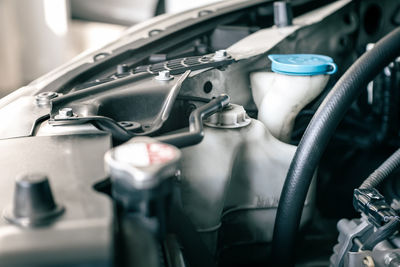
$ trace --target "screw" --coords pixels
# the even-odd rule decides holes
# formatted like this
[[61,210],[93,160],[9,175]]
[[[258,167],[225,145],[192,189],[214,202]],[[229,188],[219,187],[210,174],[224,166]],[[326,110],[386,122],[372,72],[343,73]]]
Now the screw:
[[42,92],[36,96],[36,102],[38,106],[48,106],[50,104],[50,100],[57,97],[59,95],[55,92]]
[[217,50],[214,55],[213,57],[214,61],[220,61],[225,59],[228,58],[228,54],[226,50]]
[[72,117],[74,116],[72,108],[70,108],[66,107],[68,108],[63,108],[59,110],[59,112],[58,116],[61,118],[67,118]]
[[157,80],[163,81],[167,81],[173,79],[173,77],[174,76],[170,75],[170,71],[166,70],[162,71],[160,71],[156,77]]

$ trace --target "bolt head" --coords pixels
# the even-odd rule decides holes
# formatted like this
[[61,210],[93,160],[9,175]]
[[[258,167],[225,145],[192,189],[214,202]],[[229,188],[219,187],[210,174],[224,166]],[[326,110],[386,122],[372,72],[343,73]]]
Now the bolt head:
[[36,102],[38,106],[48,106],[50,104],[50,100],[55,98],[59,95],[55,92],[41,92],[43,93],[39,93],[36,97]]
[[73,116],[73,112],[72,108],[63,108],[59,110],[59,114],[57,114],[61,117],[71,117]]
[[216,55],[222,57],[228,56],[227,55],[227,54],[226,50],[218,50],[217,52],[216,50]]
[[214,55],[213,59],[216,61],[223,60],[227,58],[228,58],[229,55],[228,54],[226,50],[217,50]]
[[163,78],[169,78],[170,76],[170,72],[166,70],[164,71],[159,72],[159,76]]
[[164,71],[160,71],[156,77],[157,80],[163,81],[167,81],[173,79],[173,77],[174,76],[170,75],[170,71],[166,70],[162,70]]
[[40,98],[42,98],[51,99],[56,97],[59,95],[55,92],[51,92],[52,91],[48,92],[43,92],[37,95],[39,96],[36,97]]

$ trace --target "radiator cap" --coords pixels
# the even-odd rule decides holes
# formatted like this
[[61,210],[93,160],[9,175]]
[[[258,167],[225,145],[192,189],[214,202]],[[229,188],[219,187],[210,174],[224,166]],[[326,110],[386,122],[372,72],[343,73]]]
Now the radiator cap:
[[165,179],[169,178],[175,175],[178,170],[178,165],[181,155],[180,151],[176,147],[156,141],[157,140],[147,137],[135,137],[129,141],[107,152],[105,156],[105,163],[106,171],[111,177],[113,184],[123,184],[126,189],[131,188],[137,190],[154,188]]

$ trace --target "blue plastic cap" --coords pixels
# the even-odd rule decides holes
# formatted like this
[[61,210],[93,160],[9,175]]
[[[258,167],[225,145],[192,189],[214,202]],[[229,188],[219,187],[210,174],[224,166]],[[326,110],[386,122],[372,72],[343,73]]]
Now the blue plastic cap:
[[272,63],[271,67],[272,71],[278,73],[282,74],[304,76],[326,74],[332,74],[337,71],[337,67],[332,58],[327,56],[312,54],[274,54],[268,56]]

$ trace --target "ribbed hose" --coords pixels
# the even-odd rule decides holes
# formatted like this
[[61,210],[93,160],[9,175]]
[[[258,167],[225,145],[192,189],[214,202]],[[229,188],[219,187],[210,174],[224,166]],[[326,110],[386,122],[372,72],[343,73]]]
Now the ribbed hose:
[[360,189],[368,189],[377,187],[381,182],[397,169],[400,167],[400,149],[399,149],[394,153],[383,163],[361,184]]
[[346,72],[340,79],[322,103],[313,117],[302,138],[290,166],[280,198],[275,224],[272,246],[271,260],[275,266],[293,266],[295,241],[304,203],[314,172],[325,149],[337,126],[354,100],[358,97],[367,84],[386,66],[398,56],[400,55],[400,27],[396,29],[379,41],[374,48],[361,56]]

